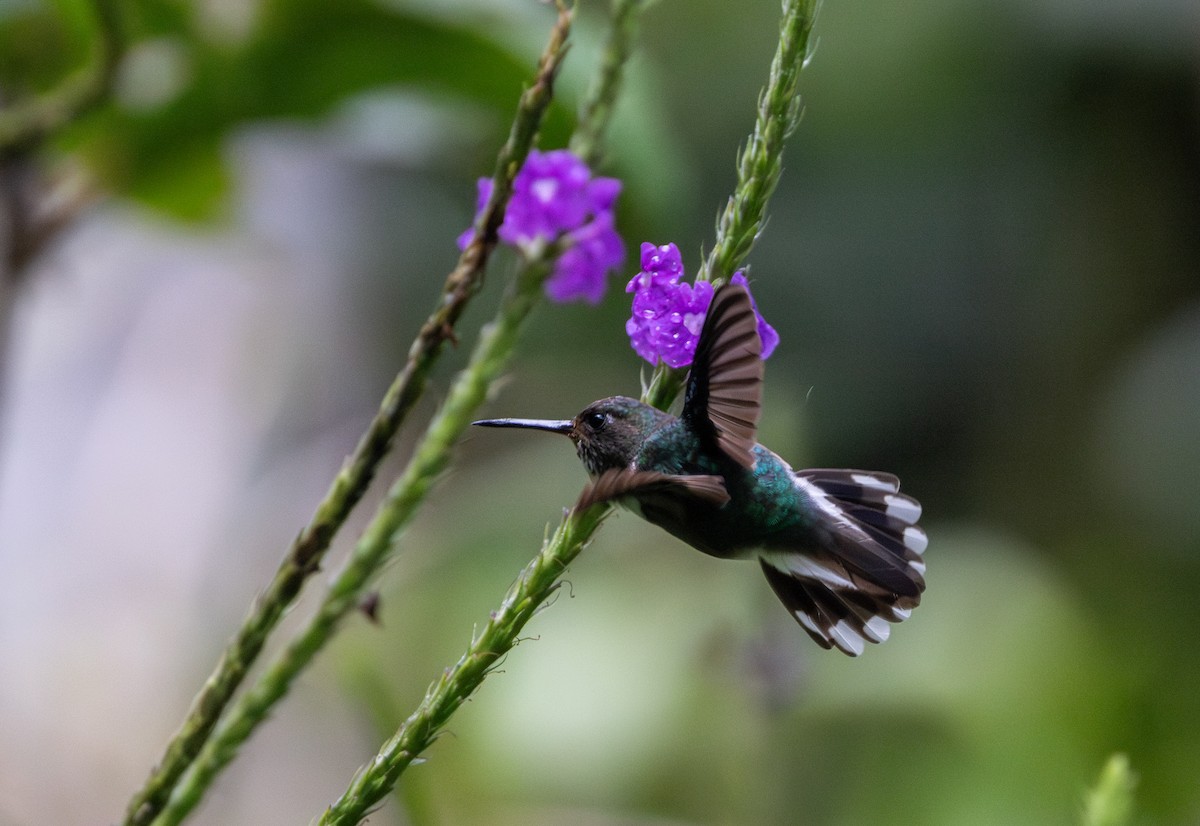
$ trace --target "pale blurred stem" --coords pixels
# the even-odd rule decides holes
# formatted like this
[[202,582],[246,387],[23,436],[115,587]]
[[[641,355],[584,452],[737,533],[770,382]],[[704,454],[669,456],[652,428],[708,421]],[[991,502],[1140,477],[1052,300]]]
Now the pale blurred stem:
[[[371,761],[360,768],[347,791],[324,815],[319,823],[340,826],[357,823],[395,786],[406,767],[431,744],[456,709],[478,688],[497,661],[515,645],[524,626],[557,587],[561,573],[590,540],[612,507],[600,504],[581,513],[572,511],[565,515],[553,535],[545,543],[459,660],[428,690],[422,703]],[[770,80],[761,97],[756,129],[739,161],[739,185],[718,225],[717,243],[711,258],[727,277],[743,261],[765,219],[767,201],[779,178],[783,143],[794,128],[800,112],[795,83],[806,53],[814,5],[790,2],[785,4],[779,50],[772,65]],[[659,381],[651,386],[656,404],[665,409],[672,402],[683,384]],[[743,237],[749,233],[748,242],[736,243],[727,237],[733,233]],[[718,257],[717,250],[730,250]]]
[[91,0],[96,32],[85,65],[54,88],[39,95],[19,99],[7,106],[0,105],[0,234],[3,247],[0,251],[0,369],[6,362],[9,328],[18,285],[29,262],[44,245],[75,213],[75,205],[48,214],[38,209],[42,205],[29,181],[38,181],[34,158],[40,143],[107,99],[111,92],[118,65],[126,47],[117,0]]
[[[785,0],[777,49],[773,59],[767,84],[759,95],[755,127],[737,158],[738,178],[736,188],[717,220],[715,243],[696,277],[697,281],[723,282],[744,265],[758,236],[765,227],[768,204],[782,174],[783,151],[787,140],[798,125],[802,110],[798,87],[799,77],[809,55],[809,40],[818,4],[816,0]],[[646,402],[665,410],[682,389],[687,372],[660,365],[655,371],[643,397]]]
[[594,166],[600,159],[600,151],[623,78],[636,38],[637,22],[647,0],[612,0],[609,32],[603,51],[599,68],[590,87],[581,110],[579,125],[570,139],[569,148],[590,166]]
[[104,101],[111,91],[117,68],[125,47],[118,0],[94,0],[91,4],[96,24],[96,36],[86,66],[66,78],[54,89],[37,96],[21,100],[9,107],[0,109],[0,154],[31,147]]
[[[311,574],[317,571],[331,540],[365,492],[399,428],[426,386],[428,375],[447,341],[455,341],[454,326],[472,297],[478,292],[516,176],[528,153],[552,97],[553,82],[565,53],[572,12],[564,8],[560,12],[540,62],[534,82],[522,96],[509,138],[497,157],[491,196],[476,222],[476,233],[446,281],[437,307],[425,322],[411,346],[405,366],[386,393],[378,413],[343,466],[311,520],[294,541],[266,591],[261,594],[194,702],[182,727],[173,735],[160,764],[130,801],[124,823],[128,826],[143,826],[156,818],[185,770],[197,758],[231,698],[262,649],[266,639]],[[189,795],[197,798],[202,789],[192,783]]]

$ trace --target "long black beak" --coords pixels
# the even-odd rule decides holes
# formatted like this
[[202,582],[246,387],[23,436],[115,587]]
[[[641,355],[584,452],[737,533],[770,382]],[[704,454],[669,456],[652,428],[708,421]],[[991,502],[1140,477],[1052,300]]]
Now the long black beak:
[[534,429],[564,434],[570,433],[574,425],[573,420],[550,420],[507,418],[501,419],[473,421],[474,426],[497,427]]

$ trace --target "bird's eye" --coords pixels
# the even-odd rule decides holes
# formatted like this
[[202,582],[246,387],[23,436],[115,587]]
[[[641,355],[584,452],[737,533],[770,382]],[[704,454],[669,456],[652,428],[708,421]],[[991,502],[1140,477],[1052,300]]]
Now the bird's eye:
[[593,431],[599,431],[604,427],[608,420],[608,415],[600,412],[594,412],[587,415],[584,421],[586,426]]

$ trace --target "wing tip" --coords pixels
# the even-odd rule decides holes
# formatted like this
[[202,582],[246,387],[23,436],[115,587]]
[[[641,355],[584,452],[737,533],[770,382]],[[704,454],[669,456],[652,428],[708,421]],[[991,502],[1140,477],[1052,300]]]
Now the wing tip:
[[748,292],[743,285],[728,282],[717,289],[708,308],[689,377],[683,416],[701,436],[712,441],[718,449],[737,464],[745,468],[754,467],[753,449],[757,441],[756,432],[761,409],[761,389],[763,373],[762,344],[752,303]]
[[722,477],[714,475],[673,475],[650,471],[631,470],[620,468],[606,470],[586,485],[572,509],[575,512],[581,512],[594,505],[618,499],[652,489],[669,490],[675,488],[706,501],[717,507],[722,507],[731,500]]

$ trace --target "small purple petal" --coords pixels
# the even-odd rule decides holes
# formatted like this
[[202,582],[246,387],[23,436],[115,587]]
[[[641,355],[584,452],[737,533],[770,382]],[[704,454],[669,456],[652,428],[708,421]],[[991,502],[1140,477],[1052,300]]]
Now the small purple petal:
[[[480,178],[477,182],[477,203],[475,213],[476,217],[482,212],[488,201],[491,195],[493,187],[493,181],[489,178]],[[460,250],[465,250],[473,238],[474,234],[474,226],[472,225],[457,238],[457,244]]]
[[762,346],[762,352],[761,356],[763,360],[767,359],[774,351],[780,340],[777,332],[763,317],[758,311],[756,303],[751,293],[747,279],[741,271],[736,271],[731,279],[732,283],[740,284],[745,287],[750,298],[757,322],[757,330],[759,334]]
[[659,247],[649,243],[643,243],[641,249],[641,263],[643,271],[654,276],[660,276],[672,279],[676,281],[683,276],[684,270],[680,253],[676,245],[671,243]]
[[758,330],[762,344],[761,356],[764,361],[771,356],[779,343],[780,338],[776,330],[760,316],[758,318]]
[[622,183],[616,178],[595,178],[588,185],[586,194],[590,210],[597,214],[603,212],[610,211],[614,208],[616,199],[622,190]]
[[576,300],[584,300],[596,305],[602,298],[607,285],[606,273],[620,267],[624,257],[623,243],[613,227],[611,212],[600,213],[593,221],[569,234],[572,244],[559,258],[552,275],[545,285],[546,294],[552,300],[559,303]]

